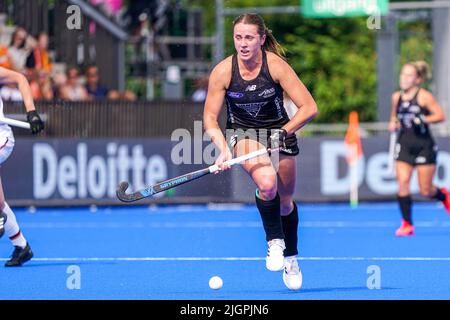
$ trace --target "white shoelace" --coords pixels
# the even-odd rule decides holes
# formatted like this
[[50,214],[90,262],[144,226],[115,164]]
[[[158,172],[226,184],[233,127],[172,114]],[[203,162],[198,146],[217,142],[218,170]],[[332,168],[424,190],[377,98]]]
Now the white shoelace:
[[284,241],[280,239],[274,239],[268,242],[269,247],[268,250],[268,256],[273,256],[275,255],[282,256],[285,248]]

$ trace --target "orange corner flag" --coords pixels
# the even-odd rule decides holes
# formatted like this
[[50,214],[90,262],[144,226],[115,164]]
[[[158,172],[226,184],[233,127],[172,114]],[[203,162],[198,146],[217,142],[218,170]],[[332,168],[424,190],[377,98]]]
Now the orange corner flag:
[[[348,149],[347,163],[352,164],[358,160],[363,154],[361,141],[359,124],[358,113],[354,111],[352,111],[349,116],[349,126],[346,133],[345,138],[345,143]],[[352,151],[356,149],[356,152]]]

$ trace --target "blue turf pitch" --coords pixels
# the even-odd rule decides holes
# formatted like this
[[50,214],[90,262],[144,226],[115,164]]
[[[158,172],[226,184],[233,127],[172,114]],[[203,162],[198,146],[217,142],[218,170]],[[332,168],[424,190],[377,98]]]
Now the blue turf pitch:
[[[299,205],[300,224],[299,231],[299,261],[303,274],[303,288],[295,293],[284,287],[280,272],[271,272],[265,269],[266,244],[258,213],[254,206],[170,206],[99,208],[95,211],[88,208],[72,208],[38,209],[34,214],[25,209],[15,210],[23,231],[35,253],[35,258],[23,267],[14,269],[0,268],[0,299],[272,299],[450,299],[450,217],[439,204],[417,204],[414,208],[416,236],[408,238],[397,238],[393,235],[400,221],[396,204],[392,203],[361,204],[356,210],[346,205]],[[369,266],[379,267],[381,288],[369,290],[366,282],[371,275]],[[2,265],[13,249],[5,236],[0,242],[0,256]],[[222,277],[224,284],[222,289],[215,291],[208,287],[209,278],[215,275]],[[69,289],[67,284],[77,284],[69,266],[78,266],[80,289]]]

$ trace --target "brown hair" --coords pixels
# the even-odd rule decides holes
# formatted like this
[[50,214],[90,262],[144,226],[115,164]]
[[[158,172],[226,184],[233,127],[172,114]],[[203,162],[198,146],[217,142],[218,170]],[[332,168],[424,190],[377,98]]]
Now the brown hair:
[[279,43],[273,35],[271,30],[267,28],[262,17],[260,15],[251,13],[246,13],[248,14],[243,14],[237,17],[233,22],[233,27],[239,23],[247,24],[256,25],[258,29],[258,33],[261,37],[266,34],[266,39],[263,46],[263,49],[274,53],[285,60],[286,59],[285,54],[285,50]]
[[422,80],[422,83],[427,81],[431,79],[432,75],[430,67],[427,62],[423,61],[413,61],[415,62],[410,62],[406,64],[414,67],[416,71],[418,78],[419,76]]
[[25,32],[25,39],[23,39],[19,47],[19,49],[21,49],[25,48],[26,42],[28,36],[27,32],[24,28],[20,27],[17,27],[14,31],[11,37],[10,46],[13,46],[15,41],[15,39],[18,33],[21,31]]

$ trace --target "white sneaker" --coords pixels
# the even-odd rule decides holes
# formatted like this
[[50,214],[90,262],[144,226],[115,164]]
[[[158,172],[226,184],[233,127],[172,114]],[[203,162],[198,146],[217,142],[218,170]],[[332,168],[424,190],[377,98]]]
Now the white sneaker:
[[285,257],[285,265],[283,275],[283,280],[288,289],[294,290],[298,290],[301,288],[302,284],[302,274],[300,270],[296,256]]
[[285,243],[283,239],[274,239],[268,242],[268,251],[266,259],[266,266],[268,270],[273,271],[279,271],[283,269],[284,265],[284,257]]

